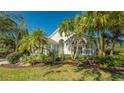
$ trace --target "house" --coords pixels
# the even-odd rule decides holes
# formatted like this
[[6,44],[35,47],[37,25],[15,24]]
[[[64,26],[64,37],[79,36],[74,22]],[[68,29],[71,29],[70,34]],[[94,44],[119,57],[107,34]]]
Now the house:
[[[49,36],[48,43],[47,47],[43,47],[45,48],[44,52],[46,55],[51,52],[51,53],[55,52],[60,55],[61,54],[70,54],[74,53],[76,49],[75,49],[77,45],[76,44],[77,39],[76,39],[74,34],[73,33],[70,37],[66,37],[63,33],[62,36],[59,34],[59,28],[57,29]],[[78,54],[80,54],[86,56],[92,56],[96,55],[97,48],[96,47],[95,43],[89,44],[87,42],[86,38],[84,38],[82,37],[78,46]],[[33,56],[37,55],[41,53],[41,49],[37,49],[32,55]],[[74,41],[72,42],[71,43],[71,47],[69,43],[68,45],[68,42],[70,39]]]
[[[49,44],[54,47],[55,47],[55,45],[62,43],[63,43],[63,44],[63,48],[61,45],[61,47],[59,47],[59,52],[58,50],[59,54],[61,52],[65,53],[63,54],[71,54],[73,50],[72,49],[71,47],[75,48],[73,47],[76,46],[74,42],[72,45],[73,46],[69,46],[67,43],[68,39],[72,37],[74,36],[69,37],[69,38],[67,37],[63,34],[62,36],[60,35],[58,29],[59,31],[59,28],[55,30],[49,37]],[[96,47],[95,43],[91,44],[87,44],[87,42],[85,38],[82,38],[82,40],[80,44],[80,46],[78,50],[78,53],[84,55],[88,55],[93,56],[91,55],[96,55]],[[75,39],[72,41],[76,41],[76,39]],[[62,48],[64,49],[63,50],[62,52]]]

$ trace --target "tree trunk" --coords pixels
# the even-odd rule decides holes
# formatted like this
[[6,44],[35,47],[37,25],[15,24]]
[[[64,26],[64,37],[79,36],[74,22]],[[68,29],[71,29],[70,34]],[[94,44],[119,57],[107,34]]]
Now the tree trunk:
[[100,39],[102,38],[98,38],[97,42],[98,54],[100,56],[102,56],[103,52],[102,47],[101,49],[101,44]]
[[115,47],[115,43],[113,43],[110,53],[110,55],[113,55]]
[[[69,51],[70,49],[71,55],[70,53],[71,59],[73,59],[74,51],[73,50],[73,46],[70,46]],[[64,49],[63,50],[64,52]]]
[[80,42],[77,42],[75,54],[73,59],[75,60],[78,56],[79,54],[79,44],[78,43]]
[[16,42],[15,52],[19,51],[18,50],[18,45],[19,33],[18,29],[16,29],[15,33],[16,31],[16,41],[15,44]]
[[102,35],[100,41],[101,39],[101,56],[104,56],[105,54],[105,48],[104,37]]
[[41,50],[42,55],[44,51],[44,47],[42,45]]
[[99,32],[98,34],[98,37],[96,41],[97,45],[98,53],[98,55],[101,55],[101,51],[100,42]]
[[105,54],[105,39],[99,31],[97,34],[97,37],[98,35],[97,42],[98,54],[100,56],[106,55]]

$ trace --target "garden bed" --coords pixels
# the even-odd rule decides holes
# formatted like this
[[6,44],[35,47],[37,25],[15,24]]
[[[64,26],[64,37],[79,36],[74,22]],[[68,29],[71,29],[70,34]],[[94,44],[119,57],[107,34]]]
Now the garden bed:
[[24,64],[26,65],[14,64],[4,64],[0,66],[0,67],[13,68],[20,68],[35,67],[40,67],[47,66],[50,65],[48,66],[62,65],[70,65],[78,67],[94,68],[103,69],[104,70],[111,71],[117,73],[124,73],[124,67],[115,66],[111,66],[106,68],[102,67],[100,67],[100,63],[99,65],[95,60],[87,60],[87,61],[83,63],[74,62],[66,63],[68,62],[57,61],[53,63],[53,62],[38,63],[28,65]]

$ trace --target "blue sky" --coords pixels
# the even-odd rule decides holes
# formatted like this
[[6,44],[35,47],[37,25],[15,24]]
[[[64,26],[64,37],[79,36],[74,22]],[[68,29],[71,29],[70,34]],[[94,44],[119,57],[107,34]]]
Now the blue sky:
[[30,33],[33,29],[38,28],[40,28],[44,30],[47,34],[48,35],[49,35],[57,29],[59,23],[65,19],[66,18],[72,18],[76,15],[78,14],[82,14],[82,12],[78,11],[19,11],[14,13],[22,14],[24,17],[27,24],[27,27]]

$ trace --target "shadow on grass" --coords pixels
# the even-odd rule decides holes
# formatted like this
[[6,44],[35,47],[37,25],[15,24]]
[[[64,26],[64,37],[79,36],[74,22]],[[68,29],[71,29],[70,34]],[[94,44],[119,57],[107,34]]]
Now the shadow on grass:
[[124,80],[124,74],[120,73],[111,73],[112,77],[112,80],[115,81],[120,80],[120,81]]
[[75,72],[81,72],[82,76],[79,80],[93,80],[98,81],[107,80],[111,81],[112,80],[116,81],[119,80],[124,80],[124,73],[122,73],[118,71],[114,71],[109,68],[103,69],[104,68],[91,67],[79,66],[76,70],[75,68]]

